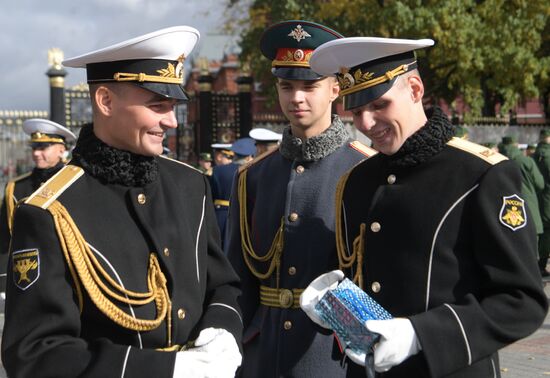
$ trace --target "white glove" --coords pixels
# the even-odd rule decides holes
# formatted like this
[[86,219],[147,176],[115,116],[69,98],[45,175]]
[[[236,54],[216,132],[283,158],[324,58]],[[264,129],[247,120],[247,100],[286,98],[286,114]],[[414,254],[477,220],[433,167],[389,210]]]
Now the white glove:
[[212,377],[221,378],[228,377],[233,378],[238,367],[241,365],[242,359],[237,343],[233,335],[224,329],[212,328],[206,328],[201,331],[194,343],[194,351],[207,353],[210,356],[214,356],[215,361],[210,368],[207,377]]
[[330,329],[330,328],[317,314],[314,309],[316,305],[328,290],[336,288],[338,284],[344,277],[344,273],[339,270],[335,270],[321,275],[314,280],[309,285],[300,296],[300,305],[302,309],[312,321],[325,328]]
[[[399,364],[409,357],[417,353],[422,349],[410,320],[406,318],[396,318],[388,320],[368,320],[365,324],[370,331],[380,334],[381,338],[374,348],[374,364],[376,372],[386,372],[392,367]],[[365,354],[359,354],[348,349],[344,352],[354,362],[363,366],[365,365]]]
[[209,371],[216,362],[216,356],[205,352],[201,352],[191,349],[189,350],[177,352],[176,357],[173,378],[189,377],[190,378],[199,378],[210,377]]

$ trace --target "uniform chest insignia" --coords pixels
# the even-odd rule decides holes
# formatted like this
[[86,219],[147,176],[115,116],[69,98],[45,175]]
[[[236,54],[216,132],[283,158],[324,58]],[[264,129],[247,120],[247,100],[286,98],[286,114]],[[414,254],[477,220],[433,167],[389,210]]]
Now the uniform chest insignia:
[[40,273],[40,262],[38,249],[27,249],[13,252],[12,256],[13,270],[13,278],[15,286],[23,290],[27,289],[38,280]]
[[500,222],[505,226],[509,228],[514,231],[524,227],[527,223],[527,217],[524,204],[524,200],[519,197],[519,196],[515,194],[511,196],[507,196],[503,197],[503,203],[500,211],[499,218]]

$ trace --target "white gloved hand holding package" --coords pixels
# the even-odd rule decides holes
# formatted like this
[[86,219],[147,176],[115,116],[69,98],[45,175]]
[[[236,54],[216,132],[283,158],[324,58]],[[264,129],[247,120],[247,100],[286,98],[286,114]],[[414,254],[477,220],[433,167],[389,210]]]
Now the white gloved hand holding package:
[[[376,372],[386,372],[392,367],[399,364],[422,349],[410,320],[406,318],[396,318],[388,320],[368,320],[365,325],[371,331],[380,334],[380,339],[374,349],[374,364]],[[356,363],[364,366],[365,362],[365,354],[359,354],[347,349],[346,354],[350,359]]]
[[344,273],[339,270],[335,270],[321,275],[314,280],[309,285],[300,296],[300,306],[312,321],[324,328],[331,329],[317,314],[315,310],[315,307],[328,290],[332,290],[336,288],[340,280],[344,279]]

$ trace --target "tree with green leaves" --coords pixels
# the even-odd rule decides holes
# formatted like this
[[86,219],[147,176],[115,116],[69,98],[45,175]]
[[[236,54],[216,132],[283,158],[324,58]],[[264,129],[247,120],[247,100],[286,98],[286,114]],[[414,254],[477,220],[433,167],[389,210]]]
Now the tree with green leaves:
[[228,29],[241,35],[242,59],[249,62],[255,79],[265,84],[266,89],[272,88],[273,79],[269,72],[270,64],[260,53],[258,45],[261,34],[266,27],[276,22],[291,19],[306,19],[326,25],[347,36],[371,36],[401,38],[433,38],[437,45],[418,53],[419,65],[428,90],[427,95],[435,102],[441,98],[451,105],[460,97],[471,110],[470,115],[494,116],[496,103],[501,103],[500,112],[504,114],[519,102],[532,98],[541,98],[548,118],[550,90],[550,45],[548,19],[550,8],[547,0],[325,0],[316,1],[282,0],[275,2],[267,0],[229,0],[226,8]]

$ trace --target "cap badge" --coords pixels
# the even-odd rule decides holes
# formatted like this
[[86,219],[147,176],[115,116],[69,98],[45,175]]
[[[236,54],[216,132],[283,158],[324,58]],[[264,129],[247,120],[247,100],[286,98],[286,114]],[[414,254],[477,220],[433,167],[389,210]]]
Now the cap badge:
[[349,73],[349,68],[343,67],[340,70],[340,74],[337,76],[340,87],[343,90],[348,89],[353,87],[357,84],[360,84],[369,80],[374,76],[374,73],[368,72],[362,73],[361,69],[357,69],[353,74],[353,75]]
[[288,35],[288,36],[293,38],[294,39],[298,42],[312,36],[309,33],[303,29],[301,25],[297,25],[297,27],[292,30]]
[[294,52],[294,59],[295,61],[299,61],[303,60],[304,56],[305,55],[303,50],[299,49]]
[[181,55],[178,59],[178,63],[175,67],[172,63],[168,63],[168,64],[167,68],[162,69],[155,71],[160,74],[161,77],[174,78],[180,79],[183,78],[183,61],[185,60],[184,55]]
[[524,204],[524,200],[519,197],[519,196],[515,194],[510,196],[504,196],[499,218],[501,223],[512,230],[515,231],[523,227],[527,224],[527,219]]

